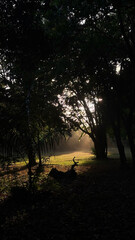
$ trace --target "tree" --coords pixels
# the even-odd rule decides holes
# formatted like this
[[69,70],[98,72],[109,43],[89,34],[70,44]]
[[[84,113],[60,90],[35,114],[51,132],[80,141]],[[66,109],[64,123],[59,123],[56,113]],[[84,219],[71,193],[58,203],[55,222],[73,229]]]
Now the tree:
[[[60,108],[57,99],[57,90],[54,85],[50,74],[52,65],[50,63],[50,59],[53,54],[53,48],[52,39],[48,33],[48,29],[45,17],[50,1],[46,1],[42,2],[37,0],[33,1],[24,0],[22,1],[6,1],[6,0],[1,3],[0,8],[1,17],[0,18],[0,28],[3,33],[0,43],[1,65],[2,72],[5,71],[6,79],[6,83],[5,92],[8,93],[8,99],[10,100],[11,108],[9,114],[7,109],[7,115],[11,117],[10,122],[11,122],[10,131],[14,133],[17,139],[23,148],[29,159],[29,180],[31,186],[32,174],[31,168],[35,161],[36,149],[38,144],[38,150],[40,161],[41,161],[39,146],[40,134],[42,135],[42,132],[47,130],[51,137],[53,136],[54,129],[57,128],[56,133],[64,134],[67,129],[67,125],[62,121]],[[43,136],[47,138],[47,134]]]
[[[96,111],[95,115],[98,115],[97,120],[97,127],[94,121],[94,114],[91,114],[89,127],[91,128],[91,135],[89,131],[88,132],[89,136],[91,136],[96,145],[97,157],[99,158],[103,158],[107,156],[106,130],[103,117],[101,108],[99,106],[96,102],[96,98],[101,94],[97,92],[97,85],[93,86],[93,90],[90,84],[84,87],[86,80],[90,81],[94,74],[94,69],[91,73],[93,67],[97,67],[93,64],[98,64],[98,55],[96,50],[91,57],[89,54],[89,59],[86,59],[85,53],[87,50],[87,46],[94,40],[88,34],[88,27],[84,26],[86,24],[82,24],[82,19],[79,14],[80,9],[78,7],[71,3],[67,5],[59,1],[54,8],[52,8],[51,13],[52,13],[55,14],[55,23],[51,21],[50,26],[54,25],[53,27],[54,35],[56,38],[54,42],[56,43],[55,47],[56,51],[55,64],[53,67],[54,81],[60,84],[61,89],[67,89],[72,92],[75,87],[76,100],[74,97],[74,104],[78,105],[77,99],[84,98],[85,100],[85,95],[89,95],[89,97],[95,105]],[[104,142],[102,150],[98,149],[101,144],[99,145],[96,135],[98,135],[101,140],[102,137],[102,143]],[[60,45],[63,38],[65,46]],[[67,31],[66,38],[64,33],[66,27]],[[93,57],[96,57],[95,61],[91,61]],[[89,110],[86,103],[85,109]],[[90,63],[90,69],[88,69],[88,63]],[[71,118],[69,122],[74,121]],[[87,66],[85,65],[87,60]],[[97,153],[101,151],[103,153]],[[81,93],[79,92],[81,88]],[[90,48],[91,50],[93,46]],[[72,86],[70,89],[70,85]],[[87,88],[88,86],[89,90]]]
[[[106,127],[106,121],[103,114],[104,114],[104,107],[105,109],[104,103],[101,98],[97,98],[98,94],[97,96],[96,89],[92,89],[90,93],[89,85],[91,84],[88,80],[81,82],[81,80],[77,79],[74,83],[70,81],[69,87],[64,91],[62,96],[60,99],[61,103],[63,106],[63,110],[65,114],[65,117],[70,123],[73,127],[78,128],[84,133],[88,135],[92,140],[94,144],[96,157],[98,159],[103,159],[107,158],[107,148]],[[87,91],[88,88],[88,93]]]
[[[96,85],[103,89],[101,97],[106,103],[107,108],[104,112],[104,118],[107,114],[113,129],[122,163],[126,162],[126,158],[122,141],[122,134],[121,136],[122,128],[125,126],[129,140],[130,147],[133,159],[134,159],[134,138],[132,133],[134,126],[134,108],[133,104],[134,100],[134,83],[133,79],[134,73],[134,37],[134,1],[121,1],[117,2],[113,1],[94,1],[90,3],[87,1],[73,1],[66,4],[61,1],[57,1],[56,5],[59,12],[56,23],[56,30],[60,37],[60,28],[62,37],[63,35],[64,24],[69,34],[67,38],[65,51],[60,51],[58,59],[60,65],[63,60],[65,60],[65,53],[66,55],[66,64],[65,71],[59,73],[60,77],[64,74],[64,82],[68,85],[69,81],[74,81],[78,78],[85,80],[89,78],[89,80],[94,79]],[[116,67],[122,65],[122,71],[124,72],[125,65],[123,64],[130,58],[132,72],[131,76],[130,85],[128,89],[128,94],[125,92],[123,83],[122,78],[117,76]],[[58,20],[62,13],[65,15],[64,23]],[[125,108],[127,104],[130,114],[125,114]],[[125,97],[128,96],[130,105],[125,103],[124,99],[128,99]]]
[[[35,158],[34,148],[35,136],[39,136],[40,131],[43,125],[38,123],[47,115],[49,103],[51,108],[58,106],[57,96],[66,90],[73,92],[75,94],[69,98],[67,94],[67,101],[73,108],[75,113],[81,103],[89,121],[88,125],[91,129],[90,135],[95,143],[95,147],[102,142],[102,157],[106,155],[106,133],[107,123],[112,126],[120,155],[121,162],[126,163],[126,158],[122,141],[122,132],[126,130],[132,155],[133,161],[135,158],[134,133],[134,118],[135,114],[134,103],[135,88],[134,79],[135,74],[134,70],[135,50],[135,29],[134,16],[135,6],[133,1],[114,1],[110,0],[102,1],[95,0],[91,3],[88,1],[72,1],[64,2],[60,0],[51,2],[38,0],[30,1],[26,0],[20,1],[9,1],[5,0],[1,5],[0,29],[3,33],[0,43],[0,48],[1,60],[6,66],[6,74],[10,69],[10,83],[9,96],[15,94],[15,98],[20,95],[24,114],[22,119],[25,126],[25,135],[27,150],[31,165]],[[94,104],[95,112],[90,112],[90,104],[87,102],[90,101]],[[80,128],[84,131],[85,127],[77,123]],[[41,113],[42,109],[47,113],[43,116]],[[44,99],[45,109],[40,99]],[[115,70],[120,67],[119,73]],[[75,120],[75,115],[70,120]],[[38,110],[34,110],[35,105]],[[41,116],[40,120],[38,116]]]
[[123,80],[125,84],[123,85],[127,88],[125,89],[124,90],[124,94],[126,90],[126,98],[122,98],[125,105],[125,108],[122,114],[123,119],[124,123],[127,133],[128,139],[133,161],[135,164],[135,152],[134,133],[133,135],[134,129],[134,123],[135,109],[134,105],[135,97],[135,85],[134,81],[135,73],[135,25],[134,15],[135,11],[135,5],[133,0],[126,2],[127,1],[122,1],[115,3],[113,0],[113,5],[116,10],[117,16],[119,23],[120,30],[123,37],[124,44],[125,48],[125,51],[127,55],[125,58],[121,60],[121,80]]

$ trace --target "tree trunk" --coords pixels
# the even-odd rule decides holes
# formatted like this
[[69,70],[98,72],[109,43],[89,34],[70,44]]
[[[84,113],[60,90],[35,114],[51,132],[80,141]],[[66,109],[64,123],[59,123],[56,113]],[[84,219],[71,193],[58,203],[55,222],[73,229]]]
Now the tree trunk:
[[133,136],[131,127],[129,124],[126,128],[128,137],[129,145],[131,153],[134,166],[135,166],[135,145]]
[[94,142],[95,151],[96,159],[101,160],[106,159],[107,158],[107,154],[106,145],[102,143],[96,142]]
[[31,166],[34,166],[36,164],[35,153],[32,142],[30,139],[27,150],[28,154],[29,164],[30,162]]
[[95,151],[96,159],[100,160],[107,159],[107,141],[106,134],[103,129],[100,129],[96,135],[96,137],[94,141],[94,142]]
[[30,151],[28,154],[29,164],[30,162],[31,166],[35,166],[36,165],[35,154],[34,155],[33,151]]
[[126,165],[127,161],[124,147],[123,143],[122,143],[120,131],[119,127],[117,127],[113,122],[113,127],[114,135],[116,140],[117,146],[119,153],[120,159],[122,166]]
[[38,152],[39,162],[39,166],[43,165],[42,164],[41,153],[40,147],[39,134],[38,137]]
[[30,161],[29,162],[28,169],[29,183],[29,190],[33,189],[32,188],[32,167]]
[[33,176],[32,171],[32,166],[34,166],[36,164],[35,153],[32,142],[33,141],[29,138],[27,146],[27,153],[29,162],[28,167],[29,182],[29,188],[31,191],[32,187],[32,174]]

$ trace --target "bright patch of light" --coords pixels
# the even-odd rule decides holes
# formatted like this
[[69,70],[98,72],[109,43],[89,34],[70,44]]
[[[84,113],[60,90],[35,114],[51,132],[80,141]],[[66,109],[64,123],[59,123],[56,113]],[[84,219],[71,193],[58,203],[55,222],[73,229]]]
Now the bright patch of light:
[[95,97],[95,99],[96,103],[100,102],[104,101],[102,100],[104,99]]
[[84,19],[79,22],[80,25],[84,25],[86,23],[86,19]]
[[116,69],[116,73],[119,74],[120,73],[121,65],[119,64],[117,64]]

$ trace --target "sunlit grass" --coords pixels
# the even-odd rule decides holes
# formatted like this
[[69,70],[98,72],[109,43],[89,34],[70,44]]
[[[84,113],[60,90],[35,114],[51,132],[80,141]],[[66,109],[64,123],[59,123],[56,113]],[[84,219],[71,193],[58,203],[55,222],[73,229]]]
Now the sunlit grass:
[[89,152],[73,152],[71,153],[63,154],[55,156],[50,157],[50,161],[49,159],[48,164],[57,165],[63,165],[68,166],[73,164],[73,157],[75,157],[75,159],[78,163],[79,161],[79,166],[84,165],[90,165],[92,164],[97,165],[110,164],[110,162],[118,161],[118,157],[113,158],[113,155],[110,153],[108,157],[110,158],[106,160],[96,160],[94,155]]
[[[57,155],[51,156],[50,159],[45,162],[44,160],[43,163],[44,164],[50,165],[54,165],[71,166],[73,163],[73,157],[75,157],[75,161],[79,162],[79,166],[84,165],[94,164],[98,164],[99,166],[100,162],[101,162],[102,165],[104,161],[98,161],[94,159],[95,157],[94,155],[89,152],[85,152],[79,151],[78,152],[66,153],[60,153]],[[24,159],[26,160],[20,161],[15,163],[16,167],[21,167],[26,166],[27,162],[28,164],[28,159]],[[118,155],[113,154],[109,153],[108,156],[110,158],[118,158]],[[36,159],[36,160],[38,164],[38,159]],[[107,161],[110,162],[110,161],[111,160]]]
[[[77,163],[78,161],[78,165],[75,169],[78,175],[87,172],[89,169],[93,174],[107,171],[110,169],[117,168],[120,164],[120,160],[115,153],[109,153],[109,159],[103,160],[96,160],[94,155],[89,152],[77,151],[79,152],[76,152],[60,153],[54,156],[51,156],[49,160],[45,161],[44,159],[43,164],[43,171],[38,178],[36,185],[37,189],[48,188],[48,184],[51,188],[59,190],[58,189],[60,188],[59,184],[56,184],[48,178],[48,174],[50,171],[52,167],[56,168],[61,171],[66,171],[70,169],[73,164],[73,158],[74,156]],[[28,169],[27,167],[28,159],[26,158],[14,163],[14,162],[9,166],[9,170],[6,169],[5,171],[1,169],[3,175],[1,175],[0,180],[0,200],[5,198],[10,195],[10,189],[15,186],[28,186]],[[32,168],[33,173],[35,174],[35,170],[37,169],[39,160],[38,161],[38,157],[36,160],[37,164]]]
[[26,161],[23,160],[22,161],[16,162],[15,165],[19,167],[26,166],[28,164],[28,160],[24,160]]
[[[79,162],[79,164],[88,163],[90,163],[90,161],[93,161],[94,155],[89,152],[74,152],[70,153],[60,153],[57,155],[51,156],[50,159],[45,162],[44,160],[43,163],[45,163],[49,165],[66,165],[64,166],[72,165],[73,163],[73,159],[75,156],[75,161]],[[22,158],[22,161],[19,161],[14,164],[18,167],[22,167],[27,165],[25,164],[28,164],[28,159],[23,160]],[[38,162],[38,157],[36,160],[37,164]]]
[[48,164],[52,164],[65,165],[72,165],[73,163],[73,157],[75,157],[75,160],[81,164],[81,165],[85,163],[85,164],[87,163],[91,163],[89,162],[94,160],[92,160],[94,156],[95,155],[91,155],[93,154],[86,152],[88,153],[82,152],[71,152],[73,153],[62,154],[55,156],[51,156],[49,161]]

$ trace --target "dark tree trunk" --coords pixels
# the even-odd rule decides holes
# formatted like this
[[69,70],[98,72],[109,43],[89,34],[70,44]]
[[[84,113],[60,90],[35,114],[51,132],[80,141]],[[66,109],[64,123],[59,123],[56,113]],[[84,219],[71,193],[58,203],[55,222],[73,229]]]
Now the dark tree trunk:
[[93,140],[94,144],[95,150],[96,159],[100,160],[107,159],[107,139],[105,131],[102,129],[98,129],[98,132],[96,132],[96,137],[94,141]]
[[95,151],[96,159],[101,160],[108,158],[107,157],[107,153],[106,144],[102,143],[104,142],[100,143],[98,142],[100,141],[95,141],[97,142],[94,142]]
[[129,145],[131,153],[134,166],[135,166],[135,147],[134,138],[132,132],[131,125],[127,125],[126,128],[128,137]]
[[29,188],[31,191],[32,187],[32,167],[30,161],[29,162],[28,169],[29,183]]
[[27,153],[29,162],[28,167],[29,182],[29,189],[32,189],[32,166],[34,166],[36,164],[35,153],[31,139],[29,139],[27,149]]
[[26,109],[27,123],[27,127],[28,127],[26,135],[27,136],[26,139],[27,139],[26,144],[27,144],[26,146],[29,163],[28,166],[29,184],[29,187],[31,190],[32,186],[32,166],[34,166],[36,164],[35,153],[33,145],[33,143],[31,135],[31,131],[30,116],[30,103],[31,93],[31,89],[29,89],[27,94],[26,101]]
[[42,165],[41,152],[40,146],[39,135],[38,136],[38,152],[39,162],[39,166],[41,166]]
[[114,135],[116,140],[117,146],[119,153],[120,159],[122,166],[126,165],[127,161],[125,151],[124,146],[121,139],[120,128],[113,123],[113,127]]
[[30,140],[28,148],[28,155],[29,163],[32,165],[30,166],[34,166],[36,164],[35,153],[32,142]]
[[27,138],[27,146],[26,144],[27,151],[28,161],[29,161],[28,165],[28,169],[29,183],[29,189],[31,192],[33,185],[33,179],[32,166],[35,166],[36,165],[36,161],[35,154],[34,145],[32,139],[30,135],[28,135]]

